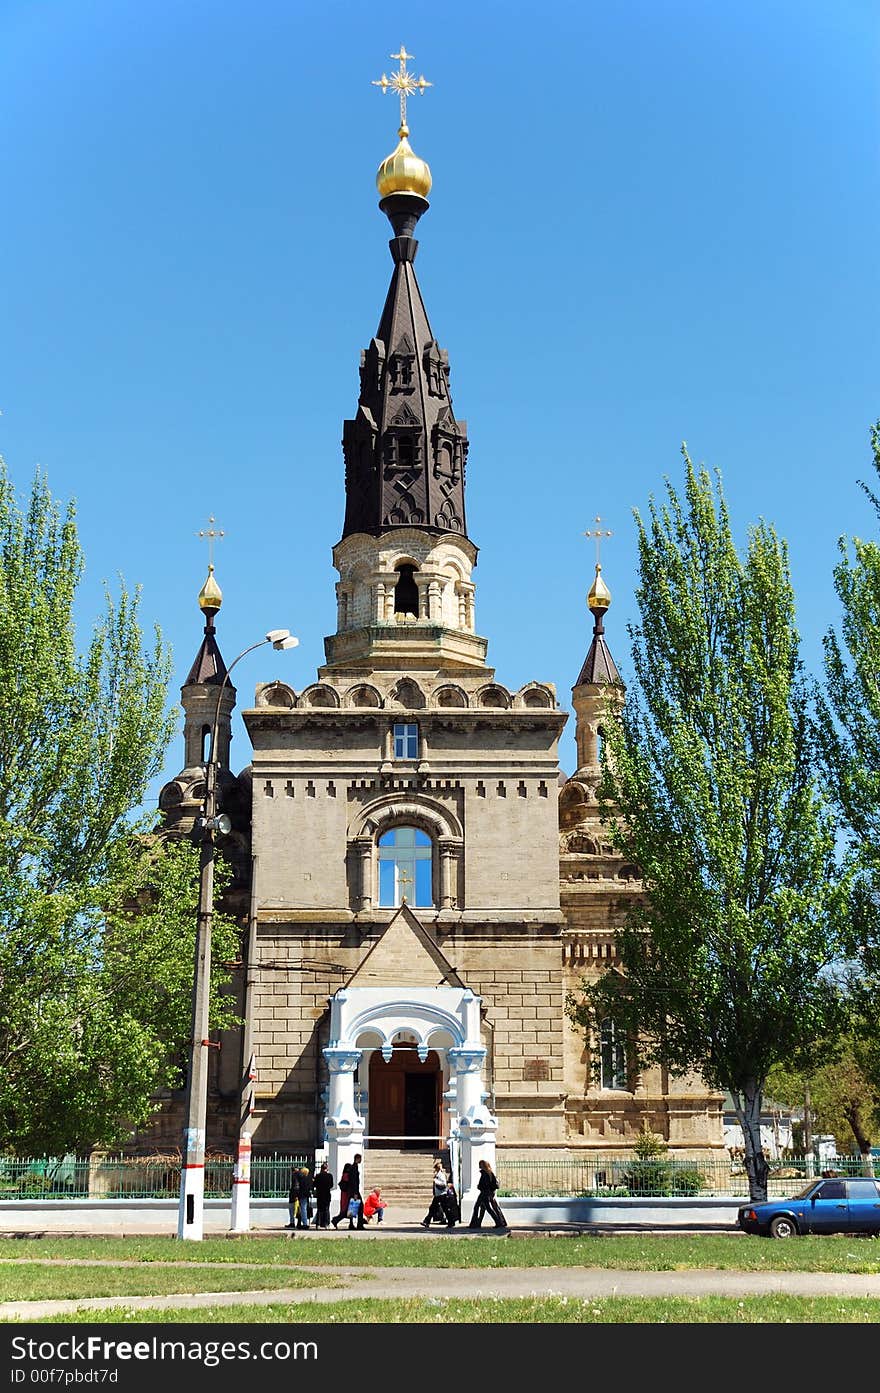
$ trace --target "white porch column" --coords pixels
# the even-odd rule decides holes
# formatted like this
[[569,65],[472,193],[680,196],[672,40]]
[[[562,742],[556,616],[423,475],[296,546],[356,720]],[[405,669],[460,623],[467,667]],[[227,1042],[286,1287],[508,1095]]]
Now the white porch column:
[[495,1140],[498,1122],[485,1105],[487,1095],[484,1085],[482,1071],[486,1055],[486,1047],[466,1044],[461,1047],[449,1049],[447,1053],[451,1072],[455,1075],[457,1106],[457,1119],[453,1130],[456,1136],[460,1158],[460,1198],[463,1219],[465,1208],[476,1203],[480,1160],[486,1160],[495,1170]]
[[335,1045],[324,1048],[323,1053],[329,1069],[330,1083],[327,1114],[324,1121],[325,1142],[329,1169],[334,1178],[336,1199],[338,1204],[338,1181],[343,1166],[353,1161],[355,1153],[363,1152],[364,1136],[364,1118],[356,1112],[354,1096],[354,1075],[361,1057],[361,1051],[355,1048]]

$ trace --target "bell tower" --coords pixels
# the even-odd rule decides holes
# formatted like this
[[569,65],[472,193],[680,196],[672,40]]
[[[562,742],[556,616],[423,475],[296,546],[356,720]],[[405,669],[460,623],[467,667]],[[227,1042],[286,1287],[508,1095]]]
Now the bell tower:
[[432,85],[407,73],[403,56],[400,70],[375,85],[401,93],[399,143],[376,173],[381,207],[394,233],[389,243],[394,269],[376,333],[361,355],[359,400],[354,418],[344,422],[345,512],[342,536],[332,554],[337,573],[337,632],[325,640],[327,663],[322,676],[342,670],[430,668],[483,670],[488,643],[475,633],[473,570],[478,550],[468,538],[465,519],[465,481],[468,447],[466,421],[456,419],[450,392],[448,355],[433,335],[415,272],[417,223],[428,208],[431,172],[409,145],[405,98]]

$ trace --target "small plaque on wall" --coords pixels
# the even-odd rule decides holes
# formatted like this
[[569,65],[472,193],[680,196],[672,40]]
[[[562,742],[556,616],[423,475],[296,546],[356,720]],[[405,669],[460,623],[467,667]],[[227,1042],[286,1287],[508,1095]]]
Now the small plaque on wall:
[[524,1081],[537,1081],[549,1079],[549,1061],[545,1058],[534,1058],[530,1059],[524,1059],[522,1076]]

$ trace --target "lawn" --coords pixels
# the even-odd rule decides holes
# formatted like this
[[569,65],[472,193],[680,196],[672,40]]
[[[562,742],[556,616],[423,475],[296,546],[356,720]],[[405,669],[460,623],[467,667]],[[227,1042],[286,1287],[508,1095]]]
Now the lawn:
[[[876,1324],[880,1319],[880,1299],[778,1294],[737,1297],[610,1297],[599,1299],[533,1294],[518,1297],[410,1296],[342,1300],[326,1304],[292,1300],[263,1305],[249,1303],[247,1292],[338,1286],[342,1268],[539,1269],[582,1267],[636,1271],[759,1271],[847,1273],[880,1273],[880,1242],[844,1236],[773,1241],[733,1234],[604,1234],[473,1236],[439,1235],[414,1239],[348,1235],[291,1239],[289,1235],[213,1237],[194,1244],[171,1237],[55,1237],[0,1239],[0,1300],[6,1302],[222,1292],[242,1294],[236,1304],[150,1310],[124,1306],[99,1313],[101,1323],[171,1323],[328,1324],[364,1321],[383,1324],[456,1323],[612,1324],[617,1323],[835,1323]],[[93,1309],[50,1316],[51,1323],[94,1323]]]
[[[325,1305],[281,1304],[255,1307],[245,1305],[154,1310],[117,1309],[100,1312],[100,1324],[278,1324],[295,1329],[296,1339],[306,1338],[308,1325],[415,1324],[588,1324],[649,1323],[682,1324],[723,1323],[771,1325],[792,1323],[875,1324],[880,1320],[880,1301],[871,1299],[809,1298],[775,1294],[761,1297],[727,1298],[611,1298],[584,1300],[563,1297],[504,1299],[419,1299],[348,1301]],[[94,1324],[97,1314],[92,1310],[52,1317],[52,1324]]]
[[364,1237],[345,1234],[325,1238],[245,1235],[209,1238],[197,1244],[170,1237],[97,1238],[55,1237],[0,1239],[0,1267],[14,1259],[102,1260],[141,1263],[174,1263],[245,1264],[274,1270],[273,1282],[291,1270],[291,1264],[326,1266],[473,1268],[508,1267],[591,1267],[649,1271],[698,1269],[769,1271],[880,1273],[880,1240],[843,1235],[777,1241],[738,1234],[575,1234],[563,1236],[520,1235],[467,1237],[438,1234],[419,1239]]
[[310,1288],[334,1285],[335,1279],[332,1269],[319,1276],[292,1268],[264,1267],[233,1267],[141,1264],[126,1266],[111,1264],[86,1267],[27,1263],[0,1264],[0,1302],[76,1299],[117,1296],[160,1296],[184,1293],[219,1292],[242,1292],[283,1288]]

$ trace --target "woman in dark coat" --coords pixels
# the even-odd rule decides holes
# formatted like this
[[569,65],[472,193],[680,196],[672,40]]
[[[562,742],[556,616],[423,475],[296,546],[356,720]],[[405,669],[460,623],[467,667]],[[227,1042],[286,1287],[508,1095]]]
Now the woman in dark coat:
[[350,1193],[350,1179],[351,1167],[349,1163],[345,1163],[340,1178],[339,1186],[340,1192],[340,1205],[338,1213],[332,1220],[332,1224],[335,1229],[343,1218],[347,1217],[348,1202]]
[[480,1175],[478,1182],[478,1196],[470,1222],[469,1228],[481,1229],[483,1216],[487,1211],[492,1218],[496,1228],[507,1228],[503,1214],[494,1197],[498,1186],[498,1181],[488,1161],[479,1160]]
[[316,1227],[320,1229],[327,1229],[330,1225],[330,1210],[331,1198],[334,1182],[333,1175],[329,1171],[327,1162],[323,1162],[312,1183],[312,1187],[315,1195],[317,1212],[316,1217]]

